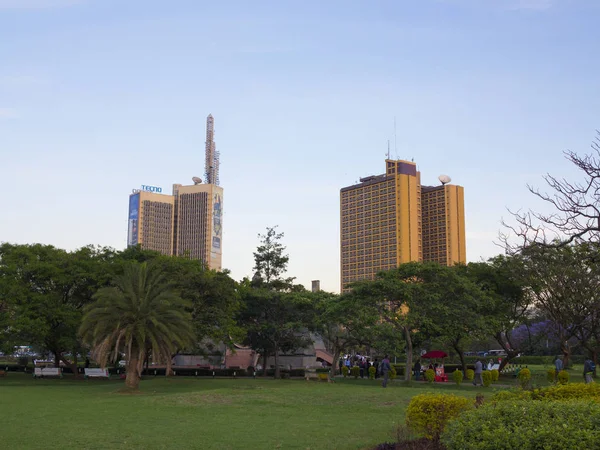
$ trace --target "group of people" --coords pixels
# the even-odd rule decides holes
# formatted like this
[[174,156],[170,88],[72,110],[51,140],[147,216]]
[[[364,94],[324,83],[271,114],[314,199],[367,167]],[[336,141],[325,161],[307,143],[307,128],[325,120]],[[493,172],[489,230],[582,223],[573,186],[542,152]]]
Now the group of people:
[[[591,358],[587,357],[584,362],[583,375],[585,383],[589,383],[593,382],[593,375],[596,369],[595,364]],[[563,361],[560,356],[557,356],[554,362],[555,370],[555,381],[557,381],[559,372],[563,370],[564,366]]]
[[389,373],[391,370],[391,364],[387,355],[380,361],[376,358],[371,361],[368,357],[357,355],[351,356],[349,355],[339,360],[339,365],[340,373],[345,365],[349,370],[356,365],[360,369],[360,378],[369,377],[369,367],[375,367],[375,378],[383,377],[382,386],[386,388],[389,378]]

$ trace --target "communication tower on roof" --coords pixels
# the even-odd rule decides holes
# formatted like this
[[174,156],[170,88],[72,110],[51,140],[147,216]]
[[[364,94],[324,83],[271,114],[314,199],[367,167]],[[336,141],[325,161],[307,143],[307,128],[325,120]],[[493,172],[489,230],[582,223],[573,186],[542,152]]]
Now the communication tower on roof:
[[216,149],[216,145],[214,141],[214,121],[213,117],[210,113],[207,118],[206,136],[205,159],[205,181],[209,184],[219,185],[219,153]]

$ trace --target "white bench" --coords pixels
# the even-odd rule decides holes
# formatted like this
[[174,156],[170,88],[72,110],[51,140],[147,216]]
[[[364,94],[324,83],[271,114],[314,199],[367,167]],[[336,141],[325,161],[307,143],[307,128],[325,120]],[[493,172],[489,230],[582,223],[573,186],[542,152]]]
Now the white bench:
[[109,378],[110,376],[108,369],[94,368],[84,368],[85,378]]
[[35,368],[34,371],[34,375],[33,373],[34,378],[43,377],[63,377],[61,368],[51,368],[47,367],[45,368]]

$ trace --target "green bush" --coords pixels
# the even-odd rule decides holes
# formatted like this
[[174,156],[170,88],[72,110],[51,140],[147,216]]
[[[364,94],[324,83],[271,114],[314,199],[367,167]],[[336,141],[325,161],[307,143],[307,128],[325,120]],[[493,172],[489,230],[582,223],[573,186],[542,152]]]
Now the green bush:
[[328,374],[326,373],[317,373],[317,376],[320,381],[327,381],[328,379]]
[[433,369],[429,369],[425,371],[425,380],[432,384],[435,379],[435,373]]
[[370,366],[368,369],[369,380],[370,379],[375,379],[376,372],[376,368],[374,366]]
[[392,366],[390,371],[389,372],[389,377],[392,381],[393,380],[397,377],[397,372],[395,368],[395,367]]
[[443,431],[449,421],[457,417],[461,413],[473,407],[471,401],[463,397],[453,395],[441,394],[419,394],[412,398],[408,406],[406,414],[406,423],[409,428],[419,434],[429,439],[437,439]]
[[456,384],[459,385],[462,383],[464,377],[462,371],[458,369],[456,369],[453,373],[453,378]]
[[547,371],[547,381],[550,383],[554,383],[556,378],[556,373],[555,369],[551,369]]
[[570,376],[568,372],[564,370],[561,370],[558,374],[558,383],[562,385],[565,385],[569,383]]
[[467,369],[466,372],[466,377],[468,381],[473,381],[474,379],[474,374],[475,376],[474,370],[471,369]]
[[531,380],[531,373],[529,369],[527,368],[523,368],[525,369],[520,370],[518,376],[519,381],[522,388],[524,389],[528,388]]
[[492,381],[492,376],[490,372],[490,371],[486,371],[488,370],[482,372],[482,376],[483,386],[488,387],[491,385]]
[[555,385],[531,391],[513,390],[502,391],[495,394],[491,400],[494,403],[505,401],[520,400],[551,401],[586,400],[600,403],[600,384],[592,383],[588,384],[582,383],[571,383],[573,384]]
[[499,380],[499,371],[496,369],[492,369],[490,373],[491,373],[491,380],[493,384]]
[[360,373],[360,368],[357,366],[353,366],[351,369],[351,375],[356,379],[359,377]]
[[564,402],[536,402],[525,400],[516,400],[509,402],[501,402],[494,404],[485,404],[479,408],[464,412],[447,426],[441,437],[448,450],[513,449],[525,450],[550,449],[597,448],[600,437],[600,404],[579,400]]
[[348,376],[349,370],[347,366],[343,366],[342,369],[342,374],[344,378]]

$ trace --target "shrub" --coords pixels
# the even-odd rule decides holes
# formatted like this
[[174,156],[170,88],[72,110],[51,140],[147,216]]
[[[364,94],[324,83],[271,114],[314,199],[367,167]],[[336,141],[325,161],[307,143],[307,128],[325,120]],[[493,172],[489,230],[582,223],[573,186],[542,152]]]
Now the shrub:
[[551,369],[547,371],[547,381],[550,383],[554,383],[556,378],[556,373],[555,369]]
[[397,372],[395,368],[395,367],[392,366],[390,371],[389,372],[389,377],[392,381],[393,380],[397,377]]
[[343,366],[342,369],[342,374],[344,378],[348,376],[349,370],[347,366]]
[[318,373],[317,375],[319,380],[322,381],[327,381],[328,379],[328,374],[326,373]]
[[474,370],[471,369],[467,369],[466,372],[466,377],[468,381],[473,381],[474,379],[474,374],[475,376]]
[[530,391],[516,390],[504,390],[506,391],[501,391],[493,395],[491,399],[491,403],[494,404],[499,402],[517,400],[532,400],[532,394]]
[[491,372],[486,370],[482,372],[482,378],[483,384],[485,387],[489,387],[491,385],[492,381],[492,376]]
[[490,373],[491,373],[491,380],[493,384],[499,380],[499,371],[496,369],[492,369]]
[[471,450],[487,448],[505,449],[516,448],[520,450],[546,449],[596,448],[600,438],[600,405],[580,400],[565,402],[534,402],[526,400],[516,400],[516,401],[487,404],[479,408],[465,412],[447,426],[441,437],[442,442],[447,446],[448,450]]
[[351,374],[356,380],[359,377],[360,373],[360,368],[357,366],[353,366],[351,369]]
[[471,401],[466,398],[454,395],[438,394],[419,394],[411,399],[406,412],[406,423],[409,428],[429,439],[437,439],[443,431],[449,421],[455,418],[461,413],[471,408]]
[[459,385],[462,383],[464,377],[462,371],[458,369],[456,369],[453,373],[453,378],[456,384]]
[[525,389],[529,386],[531,378],[531,373],[529,369],[527,368],[523,368],[525,369],[520,370],[518,375],[519,381],[521,385],[522,388]]
[[558,383],[562,385],[565,385],[569,383],[570,376],[568,372],[564,370],[561,370],[558,374]]
[[370,379],[375,379],[376,372],[376,368],[374,366],[370,366],[368,370],[369,378]]
[[430,383],[432,383],[435,379],[435,373],[433,369],[429,369],[425,371],[425,379]]
[[595,401],[600,403],[600,385],[595,383],[586,384],[584,383],[574,383],[572,384],[557,385],[534,391],[533,396],[534,400],[561,400],[563,401],[577,399],[582,399]]

